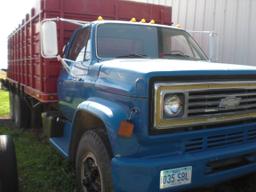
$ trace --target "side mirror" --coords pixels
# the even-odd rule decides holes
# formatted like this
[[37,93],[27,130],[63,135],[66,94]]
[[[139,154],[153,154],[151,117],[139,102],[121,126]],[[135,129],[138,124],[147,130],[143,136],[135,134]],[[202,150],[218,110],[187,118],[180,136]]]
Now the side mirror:
[[57,26],[56,22],[49,20],[47,21],[43,21],[41,25],[41,32],[40,30],[41,36],[41,51],[42,57],[50,59],[52,58],[56,58],[58,54],[58,43],[57,30]]

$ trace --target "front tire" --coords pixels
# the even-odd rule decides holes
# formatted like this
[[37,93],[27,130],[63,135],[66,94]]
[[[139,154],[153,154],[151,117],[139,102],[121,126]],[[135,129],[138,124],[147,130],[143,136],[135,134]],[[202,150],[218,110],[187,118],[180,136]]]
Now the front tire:
[[77,152],[76,157],[76,176],[78,188],[78,191],[85,192],[113,192],[112,184],[111,163],[111,157],[109,148],[109,144],[105,134],[101,134],[95,130],[89,130],[83,135],[79,143]]
[[14,144],[12,139],[8,136],[3,135],[1,136],[0,137],[0,190],[2,190],[2,192],[17,192],[18,190],[18,185],[17,168],[16,157]]

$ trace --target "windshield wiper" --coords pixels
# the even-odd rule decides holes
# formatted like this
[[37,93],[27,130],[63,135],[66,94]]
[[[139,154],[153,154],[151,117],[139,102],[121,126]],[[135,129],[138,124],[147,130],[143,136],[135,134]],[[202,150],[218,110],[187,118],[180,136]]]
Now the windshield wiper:
[[142,54],[129,54],[127,55],[118,56],[115,58],[145,58],[149,56]]
[[160,55],[164,56],[168,56],[179,57],[183,57],[195,60],[199,60],[198,59],[182,53],[163,53]]

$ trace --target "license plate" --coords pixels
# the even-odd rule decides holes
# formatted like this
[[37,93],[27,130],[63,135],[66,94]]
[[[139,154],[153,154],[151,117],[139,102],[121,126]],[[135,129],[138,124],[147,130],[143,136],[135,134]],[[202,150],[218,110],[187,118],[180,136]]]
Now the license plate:
[[166,188],[178,186],[182,185],[189,184],[191,183],[192,173],[192,166],[189,166],[185,167],[177,168],[173,169],[163,170],[160,172],[160,189],[164,189]]

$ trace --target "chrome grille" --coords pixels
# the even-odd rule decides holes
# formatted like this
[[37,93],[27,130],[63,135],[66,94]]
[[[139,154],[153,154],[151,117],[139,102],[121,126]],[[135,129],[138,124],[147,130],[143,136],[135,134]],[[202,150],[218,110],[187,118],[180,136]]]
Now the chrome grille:
[[[217,82],[173,83],[156,83],[154,86],[154,127],[158,129],[185,128],[190,127],[218,125],[216,123],[229,123],[244,120],[249,120],[256,119],[256,81],[241,81],[221,82]],[[166,94],[175,94],[184,95],[184,113],[180,116],[169,118],[164,117],[164,99]]]
[[[188,95],[188,117],[194,117],[208,115],[219,115],[233,113],[253,112],[256,111],[256,89],[230,89],[232,90],[224,89],[226,90],[221,89],[217,89],[215,90],[206,90],[190,91]],[[228,97],[240,98],[240,103],[238,106],[231,108],[221,108],[220,105],[221,101]]]

